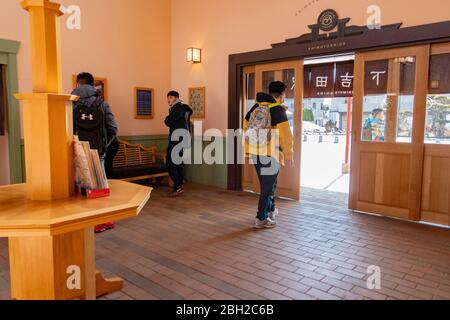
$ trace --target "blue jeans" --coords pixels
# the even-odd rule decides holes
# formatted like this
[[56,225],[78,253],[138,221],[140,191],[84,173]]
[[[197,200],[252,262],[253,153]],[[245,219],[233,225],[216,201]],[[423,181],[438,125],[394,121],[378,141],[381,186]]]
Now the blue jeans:
[[257,215],[257,219],[261,221],[266,220],[269,216],[269,214],[275,210],[275,195],[280,168],[279,164],[274,158],[265,156],[254,156],[252,158],[254,162],[260,185],[260,195]]

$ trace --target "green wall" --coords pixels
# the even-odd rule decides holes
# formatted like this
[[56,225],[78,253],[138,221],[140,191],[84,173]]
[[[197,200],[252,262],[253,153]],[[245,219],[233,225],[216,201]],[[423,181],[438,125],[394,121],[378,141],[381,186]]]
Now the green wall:
[[[189,165],[186,165],[186,180],[205,185],[213,186],[225,189],[227,189],[227,165],[225,164],[221,165],[217,164],[213,165],[208,165],[204,164],[198,165],[193,164]],[[226,157],[226,139],[222,138],[219,138],[221,145],[222,143],[223,153]],[[203,151],[211,142],[206,142],[202,141]],[[195,138],[201,140],[200,136]],[[193,147],[190,151],[194,152]],[[192,160],[194,157],[192,154]]]
[[10,174],[10,180],[12,184],[20,183],[24,180],[21,156],[21,143],[20,120],[19,104],[13,94],[18,93],[17,62],[17,56],[20,46],[20,42],[8,40],[0,39],[0,64],[6,65],[7,100],[8,102],[8,126]]
[[[186,178],[188,181],[205,185],[213,186],[226,189],[227,187],[227,165],[208,165],[204,164],[198,165],[193,164],[191,165],[186,165],[185,168]],[[158,148],[158,153],[166,153],[168,142],[168,135],[157,135],[155,136],[122,136],[120,138],[131,143],[140,144],[146,147],[155,146]],[[226,139],[220,139],[224,149],[224,156],[226,153]],[[202,142],[203,149],[211,143],[209,142]],[[193,149],[191,149],[192,153]]]

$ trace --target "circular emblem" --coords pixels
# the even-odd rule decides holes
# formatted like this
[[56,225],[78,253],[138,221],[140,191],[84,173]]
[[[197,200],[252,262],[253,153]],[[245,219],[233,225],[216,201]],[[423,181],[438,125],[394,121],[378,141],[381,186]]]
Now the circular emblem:
[[320,30],[327,32],[332,30],[337,26],[338,22],[338,15],[336,11],[331,9],[330,9],[323,11],[320,15],[318,19],[318,23]]

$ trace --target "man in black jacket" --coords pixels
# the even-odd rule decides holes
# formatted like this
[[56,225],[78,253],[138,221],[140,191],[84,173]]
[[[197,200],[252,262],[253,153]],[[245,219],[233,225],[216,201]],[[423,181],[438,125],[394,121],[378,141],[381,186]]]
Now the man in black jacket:
[[97,149],[102,163],[104,163],[107,150],[112,141],[116,138],[118,132],[118,128],[113,114],[109,105],[101,99],[98,92],[94,86],[94,77],[88,73],[82,73],[77,76],[77,87],[71,94],[79,96],[79,100],[73,104],[74,122],[74,134],[78,135],[81,141],[88,141],[92,149]]
[[169,197],[176,197],[182,195],[184,192],[184,184],[183,171],[184,167],[183,163],[178,163],[181,161],[175,161],[174,156],[179,157],[179,159],[183,159],[183,148],[178,155],[174,155],[173,151],[181,141],[177,141],[174,137],[174,133],[178,130],[185,130],[190,132],[190,118],[193,112],[192,109],[181,101],[179,93],[175,91],[170,91],[167,96],[168,103],[170,107],[170,111],[165,121],[166,126],[170,128],[169,141],[167,152],[167,168],[171,178],[174,183],[174,187],[173,191],[169,193]]

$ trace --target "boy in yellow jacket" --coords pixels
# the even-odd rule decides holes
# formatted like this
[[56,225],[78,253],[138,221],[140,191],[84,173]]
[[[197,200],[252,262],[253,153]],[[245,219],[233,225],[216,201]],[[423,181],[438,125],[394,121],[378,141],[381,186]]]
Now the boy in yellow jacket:
[[270,84],[269,89],[270,94],[262,93],[257,93],[257,103],[248,113],[245,118],[243,127],[245,134],[245,141],[244,143],[246,156],[251,158],[255,166],[260,184],[260,196],[257,216],[255,222],[255,229],[273,228],[276,227],[276,217],[278,214],[275,204],[275,195],[280,166],[288,165],[292,165],[293,159],[293,137],[289,122],[286,114],[287,108],[281,104],[284,102],[287,86],[283,83],[278,81]]

